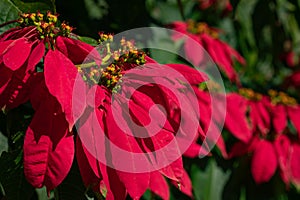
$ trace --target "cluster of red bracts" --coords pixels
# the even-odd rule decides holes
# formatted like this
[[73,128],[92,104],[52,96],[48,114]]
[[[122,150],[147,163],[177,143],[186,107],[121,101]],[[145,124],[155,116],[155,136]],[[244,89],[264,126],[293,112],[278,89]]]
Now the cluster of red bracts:
[[[220,31],[209,26],[205,23],[201,22],[197,23],[191,20],[186,22],[182,22],[178,21],[171,24],[172,29],[176,31],[172,36],[174,40],[184,39],[184,51],[188,60],[195,66],[199,67],[200,65],[205,66],[209,61],[208,54],[211,58],[227,76],[231,81],[239,84],[239,79],[235,70],[233,66],[235,60],[239,62],[240,64],[245,65],[245,60],[239,53],[226,43],[220,40],[218,37]],[[200,45],[203,49],[199,48]]]
[[[209,149],[205,149],[205,139],[210,132],[208,140],[215,142],[225,159],[248,154],[252,154],[252,164],[251,168],[254,180],[258,183],[268,182],[278,168],[283,181],[288,184],[300,185],[300,175],[298,171],[300,164],[300,124],[297,118],[300,113],[300,107],[293,99],[278,93],[271,92],[269,96],[260,95],[248,90],[242,90],[238,93],[222,94],[214,93],[215,97],[220,97],[220,101],[212,102],[211,93],[198,89],[199,83],[206,81],[206,76],[194,69],[182,64],[168,64],[163,67],[147,56],[137,53],[146,63],[141,70],[136,62],[116,62],[101,73],[117,72],[103,76],[101,84],[92,84],[80,77],[84,74],[83,64],[87,59],[89,63],[101,64],[105,56],[94,52],[94,47],[65,35],[71,28],[65,25],[54,27],[54,35],[44,22],[40,30],[39,20],[29,15],[35,23],[9,30],[0,36],[0,109],[7,111],[29,101],[36,112],[25,134],[24,149],[24,169],[27,180],[35,187],[47,187],[48,191],[58,186],[68,174],[75,156],[85,185],[91,187],[108,199],[125,199],[128,194],[134,199],[139,199],[147,189],[164,199],[169,199],[167,178],[185,194],[192,196],[192,186],[188,175],[184,170],[181,155],[195,157],[208,154]],[[218,31],[209,27],[205,23],[183,22],[176,22],[172,25],[175,30],[188,36],[183,47],[187,57],[196,67],[206,62],[204,55],[194,50],[195,45],[201,45],[232,82],[240,83],[233,66],[234,59],[244,65],[244,59],[227,44],[218,39]],[[117,164],[128,164],[130,168],[138,168],[135,158],[123,158],[113,149],[113,144],[133,154],[147,154],[148,162],[158,169],[136,173],[118,169]],[[145,127],[155,119],[161,117],[157,114],[152,120],[150,109],[157,104],[162,105],[167,116],[164,123],[154,122],[161,129],[157,134],[151,135],[146,128],[138,130],[149,138],[134,138],[135,127],[132,123]],[[221,136],[222,114],[214,116],[213,112],[221,112],[217,109],[213,111],[213,107],[222,107],[222,98],[227,100],[225,128],[240,141],[235,144],[227,152],[225,143]],[[191,131],[197,133],[192,137],[193,143],[179,152],[180,146],[167,149],[162,155],[153,156],[152,152],[163,148],[176,138],[178,143],[186,143],[184,136],[191,135]],[[180,101],[170,88],[174,88],[184,94],[184,102],[189,103],[182,110]],[[169,164],[159,167],[155,166],[159,160],[168,160]],[[111,89],[122,77],[122,86],[115,91]],[[195,107],[188,107],[189,104],[195,105],[200,114],[191,115]],[[56,24],[55,16],[49,14],[48,21]],[[180,39],[181,35],[174,34],[172,39]],[[192,130],[190,126],[193,121],[197,127]],[[295,130],[290,129],[290,121]],[[196,103],[192,98],[196,94]],[[103,154],[105,159],[97,157]],[[125,104],[129,102],[128,110]],[[131,130],[131,135],[125,132]],[[198,140],[204,144],[199,145]],[[89,146],[96,147],[91,150]],[[46,35],[42,30],[47,30]],[[173,69],[176,73],[171,73]]]
[[[96,133],[93,129],[96,123],[104,130],[103,134],[114,144],[130,152],[147,153],[162,148],[175,138],[177,132],[184,135],[189,134],[190,128],[187,122],[196,120],[189,117],[191,110],[181,109],[177,97],[170,92],[167,88],[162,86],[156,87],[154,83],[159,80],[165,83],[172,84],[184,94],[194,91],[198,91],[197,85],[206,80],[205,76],[194,69],[182,64],[170,64],[166,66],[181,75],[172,79],[164,73],[157,71],[156,62],[147,57],[147,63],[151,63],[155,66],[145,66],[151,74],[144,73],[137,71],[126,73],[125,69],[122,73],[124,77],[122,89],[114,94],[106,85],[88,85],[79,75],[79,66],[90,56],[95,63],[101,63],[101,55],[97,56],[93,51],[94,47],[65,35],[52,35],[48,33],[42,37],[40,32],[34,24],[9,30],[0,36],[0,70],[1,74],[0,87],[1,108],[7,111],[29,101],[35,111],[33,118],[25,134],[24,145],[24,170],[27,180],[35,187],[41,187],[46,186],[49,192],[60,184],[69,172],[75,155],[85,184],[110,199],[124,199],[128,193],[133,199],[139,199],[147,189],[164,199],[169,199],[168,185],[164,177],[168,178],[187,195],[192,196],[191,182],[183,167],[181,155],[185,152],[167,151],[165,156],[160,158],[149,158],[154,164],[156,159],[175,158],[167,165],[152,171],[140,173],[126,172],[114,168],[113,164],[120,158],[104,143],[96,146],[96,151],[111,152],[111,159],[112,165],[105,164],[89,151],[81,138],[100,137],[102,133]],[[161,130],[154,136],[144,139],[137,139],[125,133],[119,126],[113,112],[114,108],[124,116],[132,118],[135,123],[144,126],[149,124],[149,109],[156,104],[164,105],[167,116],[166,122]],[[122,100],[126,100],[126,94],[130,93],[135,90],[130,99],[129,112],[123,109]],[[198,120],[194,132],[202,138],[206,137]],[[186,116],[184,125],[180,128],[180,115]],[[126,69],[134,68],[136,64],[126,63]],[[131,123],[123,119],[123,123],[131,130]],[[134,160],[126,160],[134,168]],[[94,99],[89,99],[89,93],[95,94]],[[112,95],[116,96],[119,101],[112,101]],[[190,85],[193,90],[188,90],[185,85]],[[85,136],[79,138],[77,131]],[[192,150],[195,155],[195,150],[185,149],[187,153]],[[136,90],[135,85],[143,85]],[[38,65],[43,70],[37,70]],[[75,130],[73,125],[78,124]]]
[[229,151],[229,157],[235,157],[249,154],[252,155],[251,166],[252,175],[256,183],[262,183],[270,181],[277,169],[283,181],[284,181],[288,187],[291,183],[298,187],[300,183],[300,175],[299,171],[300,157],[300,123],[299,119],[300,111],[300,107],[294,99],[281,92],[270,91],[268,96],[257,94],[248,89],[243,89],[241,94],[233,93],[227,95],[227,115],[225,123],[225,128],[231,132],[239,141],[233,145]]

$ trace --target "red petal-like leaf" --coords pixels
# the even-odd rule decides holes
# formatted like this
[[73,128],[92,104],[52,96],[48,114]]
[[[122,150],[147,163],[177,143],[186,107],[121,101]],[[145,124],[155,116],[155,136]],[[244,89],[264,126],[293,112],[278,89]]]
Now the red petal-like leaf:
[[[169,131],[162,128],[163,126],[161,116],[158,116],[158,111],[152,112],[151,120],[148,116],[147,110],[154,105],[154,103],[149,96],[139,92],[140,91],[135,91],[133,98],[138,104],[134,103],[134,101],[130,101],[129,105],[129,109],[135,122],[137,121],[137,125],[133,126],[131,117],[128,112],[129,111],[123,108],[126,107],[119,104],[115,102],[111,108],[116,109],[115,113],[120,113],[124,119],[117,118],[118,122],[123,120],[127,121],[122,124],[122,128],[126,127],[127,132],[132,132],[136,138],[135,139],[143,148],[143,149],[151,161],[152,166],[156,169],[160,169],[160,172],[169,178],[175,180],[179,180],[182,175],[182,165],[181,154],[176,139],[173,134],[175,133]],[[152,124],[148,127],[145,126],[150,124],[150,120]],[[140,138],[147,136],[147,138]]]
[[43,41],[39,42],[37,46],[35,46],[30,54],[29,59],[28,57],[27,71],[32,71],[34,70],[36,65],[37,65],[44,55],[45,51],[45,46],[43,42],[41,42]]
[[274,146],[277,154],[279,167],[280,167],[280,174],[282,178],[286,185],[289,185],[290,179],[289,161],[290,157],[291,149],[291,143],[287,136],[282,134],[279,136],[278,136],[274,142]]
[[32,44],[27,42],[25,38],[21,38],[17,40],[10,44],[10,46],[3,56],[3,61],[5,65],[9,68],[14,71],[18,69],[24,64],[28,57],[30,53]]
[[300,146],[297,142],[297,144],[293,144],[292,147],[291,155],[290,160],[291,178],[292,182],[298,187],[296,188],[300,188]]
[[257,127],[264,135],[265,133],[266,135],[270,128],[270,124],[271,120],[270,114],[268,109],[270,106],[269,107],[269,102],[267,99],[263,98],[262,101],[249,101],[250,109],[250,116],[252,128],[252,132],[253,132],[257,131]]
[[62,182],[68,173],[71,167],[73,159],[74,153],[74,144],[72,135],[67,135],[68,131],[67,128],[67,124],[60,124],[64,121],[64,117],[57,117],[52,120],[48,120],[54,127],[47,131],[52,131],[52,135],[48,135],[48,133],[35,131],[36,127],[41,125],[39,118],[45,117],[43,112],[38,111],[26,133],[24,145],[24,167],[25,175],[28,181],[35,187],[41,187],[45,185],[47,187],[48,191],[53,189]]
[[10,81],[13,74],[13,71],[6,67],[2,64],[0,64],[0,72],[1,76],[0,83],[0,96],[6,88]]
[[[100,182],[100,177],[95,174],[93,169],[90,164],[89,160],[87,157],[92,155],[86,155],[89,154],[89,153],[82,144],[82,143],[79,138],[78,136],[76,139],[76,156],[78,165],[81,175],[83,181],[86,187],[92,186],[95,189],[93,186],[98,186]],[[95,158],[95,163],[98,162]],[[100,172],[100,167],[99,170],[96,170]],[[99,189],[97,188],[96,188],[97,190]]]
[[225,43],[217,39],[212,38],[208,35],[202,33],[201,37],[204,48],[208,51],[209,54],[212,58],[220,67],[226,74],[232,82],[233,81],[238,81],[238,78],[236,73],[232,65],[233,65],[232,59],[231,57],[231,53],[227,48],[228,44]]
[[[82,114],[84,112],[85,104],[85,95],[81,94],[86,94],[85,89],[85,84],[81,78],[81,76],[78,76],[78,71],[74,64],[65,56],[61,52],[49,50],[45,57],[45,61],[44,70],[46,84],[51,94],[56,97],[61,106],[64,113],[69,124],[69,129],[71,129],[76,121]],[[74,91],[74,86],[76,82],[76,91]]]
[[84,153],[90,167],[98,178],[101,178],[101,174],[100,170],[99,161],[102,161],[100,156],[102,152],[102,154],[106,151],[105,148],[104,142],[105,142],[103,130],[104,130],[103,123],[103,116],[104,112],[102,112],[97,109],[96,110],[92,109],[87,109],[85,113],[82,116],[79,121],[79,124],[77,128],[78,130],[78,135],[80,139],[80,142],[81,148],[83,152]]
[[100,164],[100,169],[103,177],[103,181],[106,187],[107,191],[106,200],[118,200],[125,199],[127,194],[124,184],[121,182],[116,170],[107,166]]
[[2,86],[1,91],[2,89],[2,95],[0,92],[0,108],[10,109],[14,108],[27,101],[29,98],[30,85],[29,80],[25,80],[31,76],[24,71],[26,71],[26,67],[25,65],[19,69],[11,74],[9,73],[12,71],[8,71],[4,69],[0,71],[4,71],[4,73],[6,73],[8,77],[11,76],[7,83],[6,84]]
[[28,181],[35,187],[41,187],[46,186],[48,191],[53,189],[60,184],[67,175],[71,167],[73,159],[74,153],[74,146],[73,137],[69,135],[62,138],[55,148],[53,148],[53,143],[50,137],[42,134],[37,142],[34,131],[29,127],[26,133],[24,145],[24,167],[25,175]]
[[184,48],[187,58],[190,60],[193,65],[199,67],[201,62],[201,64],[205,64],[206,63],[202,63],[208,59],[204,56],[207,56],[206,52],[203,47],[202,48],[201,42],[198,37],[193,35],[189,35],[189,37],[187,37],[185,41]]
[[271,109],[272,121],[275,132],[279,134],[283,132],[287,125],[287,114],[286,109],[284,105],[279,105],[273,106],[272,104]]
[[59,51],[60,51],[67,57],[75,64],[82,64],[88,57],[93,58],[98,57],[100,58],[98,54],[96,54],[95,47],[75,39],[63,37],[58,37],[57,40],[57,46]]
[[2,62],[3,58],[1,58],[11,46],[12,43],[13,45],[14,40],[6,40],[8,41],[4,41],[0,42],[0,56],[1,54],[0,59],[0,63]]
[[169,192],[169,188],[167,183],[165,179],[158,171],[153,171],[155,172],[151,172],[150,176],[150,180],[149,189],[154,193],[159,196],[164,200],[169,200],[170,196]]
[[[107,111],[106,122],[108,132],[107,134],[109,138],[110,142],[112,142],[122,149],[122,152],[125,153],[125,157],[120,154],[115,147],[111,146],[110,151],[111,149],[112,162],[118,169],[117,173],[120,179],[123,183],[128,192],[133,199],[139,199],[149,186],[150,175],[148,172],[142,173],[139,171],[127,172],[119,171],[122,170],[117,167],[121,166],[128,167],[127,171],[128,170],[134,170],[136,169],[141,170],[141,167],[145,164],[145,170],[146,172],[148,167],[145,163],[147,157],[142,155],[145,160],[140,160],[132,154],[138,153],[142,153],[142,151],[134,137],[130,136],[123,132],[122,127],[119,127],[116,123],[110,107],[106,107]],[[121,108],[119,111],[117,112],[122,112]]]
[[[32,101],[33,107],[37,109],[35,114],[27,130],[24,141],[24,170],[27,180],[35,187],[41,187],[45,185],[47,187],[48,191],[54,189],[59,184],[60,184],[67,175],[71,167],[74,155],[74,145],[73,136],[68,131],[68,125],[61,110],[60,106],[54,97],[49,94],[43,82],[39,83],[41,84],[35,86],[34,91],[31,98],[39,98],[38,100]],[[37,93],[42,95],[41,96],[33,95]]]
[[172,181],[172,184],[176,186],[181,192],[189,196],[189,197],[193,197],[192,190],[192,184],[190,179],[189,176],[185,170],[184,169],[182,178],[180,182]]
[[149,186],[150,178],[150,173],[130,173],[119,171],[117,171],[117,173],[120,179],[123,183],[129,194],[133,199],[140,199],[141,195],[142,196]]
[[268,141],[263,140],[259,142],[259,143],[256,147],[253,154],[251,166],[251,171],[254,179],[256,183],[260,184],[261,183],[268,182],[274,174],[276,170],[277,166],[277,156],[275,152],[275,150],[272,143]]
[[[180,64],[168,64],[166,65],[178,71],[189,83],[189,84],[193,84],[197,85],[202,82],[207,81],[208,79],[207,75],[202,72],[199,71],[186,65]],[[175,79],[175,77],[171,77],[169,78]],[[182,81],[182,78],[181,79]]]
[[249,125],[247,121],[246,113],[248,108],[247,107],[248,104],[246,99],[239,95],[234,93],[233,93],[227,96],[227,114],[225,120],[225,126],[234,136],[242,141],[242,142],[247,143],[251,139],[252,135]]
[[293,125],[296,129],[298,133],[298,137],[300,140],[300,122],[299,118],[300,114],[300,107],[299,105],[295,107],[291,107],[291,106],[287,108],[288,116],[291,121]]
[[[183,155],[190,158],[197,158],[199,155],[201,148],[202,147],[198,144],[194,142],[193,142],[186,151]],[[210,152],[205,151],[204,154],[206,155]]]

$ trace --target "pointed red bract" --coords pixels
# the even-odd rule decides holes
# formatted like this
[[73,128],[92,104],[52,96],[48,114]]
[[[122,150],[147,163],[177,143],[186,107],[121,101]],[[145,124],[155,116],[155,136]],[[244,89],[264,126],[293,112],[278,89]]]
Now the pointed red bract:
[[[199,71],[193,68],[187,66],[183,64],[168,64],[166,65],[170,67],[173,69],[177,70],[180,74],[181,75],[186,79],[185,82],[186,84],[187,82],[192,85],[197,85],[200,83],[208,80],[208,76],[202,72]],[[170,77],[174,80],[177,78],[175,77]],[[183,80],[181,77],[180,80]]]
[[9,69],[2,64],[0,64],[0,72],[1,76],[0,83],[0,96],[6,88],[10,81],[12,77],[13,73],[13,71]]
[[30,53],[32,44],[27,42],[25,38],[20,38],[11,43],[10,46],[6,51],[3,56],[3,61],[5,65],[9,68],[14,71],[18,69],[24,64],[28,57]]
[[256,132],[257,130],[261,132],[265,135],[267,134],[267,133],[270,129],[271,119],[269,109],[270,106],[269,105],[270,102],[265,98],[264,98],[260,101],[249,101],[250,109],[250,116],[252,128],[252,132]]
[[231,81],[237,81],[238,79],[237,75],[233,67],[233,63],[231,55],[235,55],[231,53],[235,51],[231,48],[227,48],[227,44],[219,40],[210,37],[209,35],[203,34],[201,37],[204,48],[207,49],[207,50],[209,54],[212,58],[220,67],[227,75]]
[[277,154],[279,167],[280,167],[280,175],[282,179],[286,185],[289,185],[290,181],[290,169],[289,171],[290,165],[290,161],[289,163],[291,148],[291,143],[287,136],[282,134],[274,141],[274,146]]
[[[71,129],[79,117],[81,116],[84,111],[85,105],[85,95],[81,95],[85,93],[85,84],[81,78],[78,74],[78,71],[74,64],[64,55],[60,51],[54,50],[49,50],[45,58],[45,62],[44,71],[46,84],[49,91],[52,95],[56,97],[61,106],[64,113],[69,124],[69,129]],[[76,91],[74,91],[74,86],[75,80],[77,83]]]
[[[239,83],[239,79],[236,72],[233,67],[233,60],[236,60],[243,65],[245,64],[245,60],[239,53],[224,42],[206,33],[190,33],[188,29],[189,26],[187,21],[187,23],[177,21],[172,23],[172,28],[176,31],[183,33],[184,34],[175,33],[173,33],[172,37],[175,41],[183,37],[185,40],[184,47],[185,53],[188,59],[191,60],[192,64],[197,65],[205,63],[211,59],[207,56],[209,55],[212,59],[225,73],[229,78],[232,81]],[[205,24],[206,28],[213,29],[209,27]],[[190,38],[185,38],[183,34],[185,35]],[[204,53],[204,50],[206,50],[208,54]]]
[[275,132],[279,134],[282,133],[285,129],[287,125],[287,114],[286,109],[284,105],[277,105],[275,106],[271,106],[272,122]]
[[225,120],[225,126],[235,137],[239,139],[245,143],[249,142],[252,136],[252,133],[250,129],[249,125],[247,121],[246,114],[248,108],[247,105],[247,100],[238,94],[233,93],[229,95],[227,95],[227,114]]
[[192,188],[192,183],[189,177],[189,176],[185,170],[184,169],[182,178],[180,182],[172,181],[172,184],[176,186],[179,190],[188,196],[192,198],[193,197]]
[[272,143],[268,141],[264,140],[261,140],[256,147],[253,153],[253,155],[251,165],[251,171],[254,179],[256,183],[260,184],[261,183],[268,182],[274,174],[277,168],[277,156],[275,152],[275,150]]
[[290,161],[291,179],[293,183],[298,188],[300,188],[300,144],[296,143],[292,145]]
[[33,106],[36,110],[35,114],[26,132],[24,143],[24,172],[27,179],[34,187],[39,187],[46,186],[48,191],[52,190],[60,184],[67,175],[71,167],[74,155],[74,143],[72,134],[68,132],[68,125],[61,110],[60,106],[54,97],[49,94],[43,82],[37,83],[33,93],[32,94],[31,98],[40,98],[40,99],[32,101]]
[[121,181],[118,175],[117,176],[117,171],[114,169],[104,165],[100,163],[100,169],[102,173],[103,179],[103,181],[106,187],[107,192],[106,197],[107,200],[118,200],[125,199],[127,194],[126,189],[124,185]]
[[150,177],[150,173],[131,173],[119,171],[117,171],[117,173],[120,179],[121,180],[130,196],[134,199],[140,199],[140,198],[147,189],[149,187]]
[[149,189],[154,193],[159,196],[164,200],[169,200],[170,196],[168,184],[167,183],[163,176],[158,172],[156,171],[150,173],[150,178]]
[[35,69],[36,64],[40,61],[43,55],[44,51],[44,43],[39,43],[38,45],[34,46],[32,51],[29,56],[27,61],[20,67],[14,71],[10,69],[3,65],[0,65],[0,71],[2,76],[3,74],[3,79],[1,79],[0,84],[0,108],[4,108],[7,110],[14,108],[24,103],[28,100],[29,96],[29,90],[31,86],[30,80]]
[[[82,179],[86,187],[92,186],[91,187],[96,190],[100,189],[98,188],[96,188],[99,184],[101,176],[95,174],[93,169],[92,168],[93,165],[88,161],[91,160],[86,157],[91,156],[87,151],[83,145],[82,147],[82,143],[79,138],[78,136],[76,139],[76,156],[78,165]],[[94,158],[94,163],[97,164],[96,162],[99,162],[95,159]],[[100,168],[96,171],[99,172],[100,172]]]
[[291,122],[297,131],[299,140],[300,138],[300,122],[299,118],[300,114],[300,106],[298,105],[296,106],[291,106],[287,108],[288,116],[291,121]]
[[186,55],[187,57],[191,62],[194,66],[200,66],[200,64],[205,64],[206,59],[208,59],[204,56],[208,56],[207,55],[202,45],[198,45],[201,44],[202,44],[198,37],[191,35],[190,37],[186,39],[184,47],[185,52],[189,52]]
[[85,59],[98,57],[99,56],[98,53],[96,54],[95,48],[95,47],[92,46],[78,40],[77,40],[70,38],[63,37],[59,37],[56,39],[57,43],[57,47],[59,51],[60,51],[67,57],[75,64],[82,64],[85,60]]

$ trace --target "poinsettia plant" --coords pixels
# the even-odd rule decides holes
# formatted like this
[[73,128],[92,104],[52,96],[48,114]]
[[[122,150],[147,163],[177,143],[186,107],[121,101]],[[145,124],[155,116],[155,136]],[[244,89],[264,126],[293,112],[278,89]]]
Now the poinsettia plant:
[[300,123],[299,69],[300,2],[293,0],[248,1],[244,0],[163,0],[95,1],[91,0],[70,2],[49,0],[38,1],[0,0],[0,145],[1,149],[0,168],[1,199],[146,199],[298,199],[300,195]]

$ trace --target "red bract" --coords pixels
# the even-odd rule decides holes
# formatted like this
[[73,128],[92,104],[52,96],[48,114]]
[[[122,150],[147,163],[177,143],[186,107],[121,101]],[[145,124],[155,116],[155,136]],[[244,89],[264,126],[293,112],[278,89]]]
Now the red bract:
[[[139,199],[148,188],[166,200],[169,195],[164,195],[159,187],[154,185],[151,177],[157,176],[163,179],[162,175],[174,181],[176,185],[180,184],[184,193],[191,195],[191,186],[188,176],[184,175],[181,157],[180,146],[177,142],[171,143],[177,140],[183,142],[185,137],[191,135],[191,131],[198,135],[199,121],[194,119],[190,113],[192,109],[188,104],[184,104],[189,113],[182,109],[180,103],[192,103],[193,99],[181,99],[171,90],[166,85],[171,84],[176,90],[187,93],[193,91],[187,90],[183,80],[187,77],[187,84],[195,84],[205,80],[199,72],[184,65],[167,65],[167,70],[162,66],[156,63],[150,63],[136,69],[133,64],[131,69],[122,70],[121,64],[122,81],[121,88],[114,94],[106,85],[94,86],[90,89],[87,101],[89,108],[79,121],[78,131],[80,139],[77,144],[79,157],[86,158],[78,161],[82,175],[89,178],[84,179],[86,185],[98,185],[95,189],[101,192],[101,180],[103,180],[109,199],[116,199],[124,196],[124,188],[133,199]],[[115,185],[104,178],[112,176],[108,173],[112,173],[118,178]],[[156,104],[162,105],[167,113],[163,113],[160,109],[151,111]],[[187,72],[194,72],[194,80],[186,76]],[[190,121],[194,121],[196,128],[190,127]],[[105,171],[101,169],[102,163],[106,164]],[[183,124],[179,121],[180,116],[185,119]],[[152,130],[158,130],[154,136]],[[163,114],[168,118],[163,121]],[[163,180],[162,186],[167,187]],[[85,165],[88,160],[89,167]],[[95,99],[90,98],[91,94]]]
[[0,70],[3,77],[0,82],[0,108],[5,109],[11,109],[20,105],[28,100],[28,81],[31,75],[35,70],[35,66],[41,59],[44,53],[44,44],[35,39],[36,35],[32,27],[28,27],[23,29],[19,28],[13,29],[7,33],[2,35],[0,42]]
[[[48,89],[51,94],[56,97],[61,106],[64,113],[69,124],[69,129],[71,130],[76,120],[80,117],[84,110],[85,106],[85,100],[83,95],[79,95],[73,96],[76,94],[85,94],[85,87],[82,79],[77,79],[78,71],[74,64],[63,54],[57,50],[55,51],[49,50],[45,57],[44,66],[45,81]],[[77,85],[81,85],[81,87],[77,87],[77,91],[73,93],[74,82],[77,81]],[[74,100],[76,104],[76,108],[72,105]]]
[[[279,169],[280,175],[283,181],[288,187],[291,182],[297,186],[299,185],[298,178],[299,178],[298,169],[299,154],[293,153],[298,151],[299,137],[295,140],[295,137],[288,126],[288,120],[290,121],[299,135],[299,122],[296,118],[300,113],[296,100],[282,92],[269,91],[269,97],[258,94],[248,89],[241,89],[239,93],[245,97],[242,97],[236,94],[231,94],[238,100],[243,100],[248,108],[240,106],[234,110],[235,114],[228,112],[228,118],[231,118],[239,112],[242,117],[245,124],[248,120],[252,128],[250,136],[248,140],[244,140],[241,136],[243,133],[243,129],[229,129],[232,134],[242,141],[233,145],[229,154],[230,157],[235,156],[240,156],[251,153],[252,154],[251,171],[254,179],[256,183],[261,183],[268,182],[275,173],[276,169]],[[236,116],[235,120],[230,120],[231,122],[236,121],[237,123],[239,119]],[[245,110],[250,113],[247,114]],[[236,124],[242,124],[241,122]]]
[[[19,20],[21,27],[15,28],[8,31],[1,35],[0,40],[0,69],[2,77],[0,83],[0,108],[8,110],[14,108],[30,100],[35,113],[25,135],[24,146],[24,169],[26,178],[33,186],[38,187],[46,186],[48,191],[53,189],[62,182],[68,173],[72,164],[74,153],[74,142],[71,130],[75,122],[81,115],[85,106],[85,102],[78,93],[73,94],[73,87],[75,80],[77,84],[82,86],[79,93],[85,92],[85,85],[82,79],[76,79],[77,67],[73,64],[78,64],[79,61],[83,62],[84,58],[94,47],[67,37],[72,29],[64,23],[57,25],[57,17],[48,12],[46,17],[40,13],[32,13],[30,14],[22,14]],[[70,51],[61,53],[56,43],[56,39],[64,41],[66,49],[73,48]],[[40,66],[45,71],[36,74],[36,66],[44,58],[44,66]],[[72,97],[81,102],[76,108],[72,107]],[[77,49],[72,44],[79,45]]]
[[284,132],[288,127],[288,120],[290,121],[296,130],[298,134],[298,138],[300,139],[300,126],[298,117],[300,113],[300,108],[295,99],[282,92],[278,92],[271,90],[270,92],[269,90],[271,102],[269,106],[270,113],[272,120],[272,124],[274,128],[275,133],[280,134]]
[[[188,59],[191,60],[193,65],[198,66],[207,64],[207,59],[205,50],[212,59],[221,69],[228,76],[231,81],[239,82],[239,79],[233,67],[233,59],[237,60],[240,64],[245,64],[245,60],[241,56],[241,55],[226,43],[218,39],[218,31],[212,28],[208,27],[208,25],[204,23],[196,23],[192,21],[185,22],[175,22],[171,25],[172,29],[179,32],[184,34],[174,34],[173,37],[176,40],[181,39],[181,38],[185,40],[184,47],[185,52]],[[183,36],[187,35],[188,37]]]
[[260,184],[261,183],[269,181],[274,174],[277,168],[277,156],[273,145],[271,142],[264,140],[260,140],[256,145],[256,147],[253,153],[253,155],[251,165],[251,171],[254,179],[256,183]]
[[227,95],[227,115],[225,121],[225,127],[237,138],[245,143],[249,142],[253,136],[254,133],[258,131],[265,135],[269,131],[270,127],[270,122],[271,118],[269,112],[269,104],[270,104],[266,98],[259,94],[254,93],[252,90],[245,89],[241,89],[240,94],[232,93]]
[[[78,121],[77,131],[80,137],[76,138],[76,151],[78,164],[84,183],[103,195],[108,199],[125,199],[128,193],[133,199],[139,199],[148,188],[164,199],[169,199],[169,194],[162,191],[168,187],[164,177],[168,178],[186,194],[192,196],[191,182],[183,169],[182,155],[193,141],[199,137],[203,139],[205,135],[199,123],[198,100],[195,94],[198,84],[208,79],[205,75],[185,65],[176,64],[160,65],[146,56],[143,52],[138,51],[131,42],[121,39],[121,48],[115,51],[110,48],[111,38],[102,34],[100,40],[106,39],[107,44],[100,50],[105,55],[99,55],[93,51],[94,47],[68,37],[71,28],[65,24],[57,25],[55,16],[48,13],[46,17],[39,13],[22,15],[20,22],[24,27],[10,30],[1,36],[0,41],[1,72],[6,76],[0,82],[0,95],[5,96],[0,101],[7,109],[19,105],[29,99],[35,113],[31,122],[26,132],[24,144],[24,169],[26,178],[33,186],[38,187],[46,186],[48,191],[53,189],[59,185],[69,172],[74,156],[73,125]],[[23,48],[22,56],[16,57],[15,53],[19,48]],[[36,67],[39,63],[44,64],[39,66],[44,71],[37,73]]]
[[53,189],[63,181],[70,169],[73,161],[74,151],[73,135],[68,131],[68,125],[65,119],[65,117],[58,102],[53,96],[49,94],[43,79],[42,74],[39,74],[33,78],[36,79],[33,85],[34,89],[32,89],[30,98],[32,105],[36,112],[26,132],[24,143],[24,170],[27,180],[35,187],[39,187],[46,186],[48,191]]
[[216,144],[223,156],[223,157],[227,158],[227,153],[224,140],[223,140],[219,126],[224,123],[224,119],[221,118],[226,116],[225,110],[226,109],[222,110],[226,104],[223,104],[226,100],[223,94],[219,94],[218,92],[214,92],[210,93],[207,91],[203,91],[199,89],[195,90],[196,95],[197,95],[200,113],[200,123],[204,133],[198,138],[202,141],[206,141],[200,146],[195,146],[199,149],[197,156],[202,156],[207,155],[210,150],[206,143],[211,143]]

